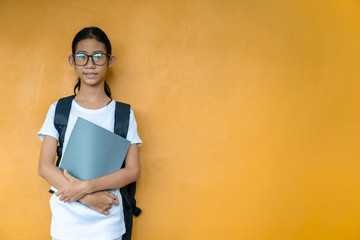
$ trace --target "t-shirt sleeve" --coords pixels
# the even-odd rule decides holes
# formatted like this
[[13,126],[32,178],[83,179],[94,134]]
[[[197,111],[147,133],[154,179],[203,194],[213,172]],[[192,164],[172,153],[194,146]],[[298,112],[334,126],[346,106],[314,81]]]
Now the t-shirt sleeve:
[[58,132],[55,127],[54,124],[54,118],[57,102],[50,106],[50,108],[47,114],[44,122],[40,130],[37,134],[37,135],[42,142],[43,140],[45,135],[51,136],[55,138],[56,140],[59,137]]
[[127,138],[125,138],[131,142],[131,144],[138,144],[139,147],[142,143],[142,142],[138,135],[137,129],[137,125],[134,114],[133,110],[131,108],[130,112],[129,125],[127,136]]

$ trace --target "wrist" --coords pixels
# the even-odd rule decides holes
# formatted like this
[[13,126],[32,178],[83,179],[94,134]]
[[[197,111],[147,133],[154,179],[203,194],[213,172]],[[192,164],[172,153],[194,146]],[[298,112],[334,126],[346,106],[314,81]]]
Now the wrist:
[[85,181],[86,185],[86,194],[89,194],[94,192],[94,185],[95,185],[93,180],[87,180]]
[[86,198],[87,200],[87,195],[85,195],[85,196],[78,200],[80,202],[84,204],[88,203],[87,202]]

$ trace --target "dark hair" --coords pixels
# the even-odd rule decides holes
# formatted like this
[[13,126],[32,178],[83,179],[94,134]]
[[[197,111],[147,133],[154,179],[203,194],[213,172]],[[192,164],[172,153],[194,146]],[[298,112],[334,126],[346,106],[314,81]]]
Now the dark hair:
[[[74,38],[72,44],[72,53],[75,54],[77,44],[82,40],[87,39],[95,39],[105,45],[106,51],[109,54],[111,54],[111,45],[109,40],[106,34],[102,30],[97,27],[87,27],[78,32]],[[107,83],[105,81],[104,88],[105,92],[108,97],[111,98],[111,91]],[[80,90],[81,84],[80,78],[79,77],[73,91],[76,96],[76,90]]]

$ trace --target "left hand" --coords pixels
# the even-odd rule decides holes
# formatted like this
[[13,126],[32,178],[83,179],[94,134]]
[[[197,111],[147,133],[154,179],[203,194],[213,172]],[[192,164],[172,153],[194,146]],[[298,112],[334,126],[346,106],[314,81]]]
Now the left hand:
[[85,195],[84,197],[79,200],[82,203],[88,206],[92,209],[100,213],[105,215],[109,215],[110,213],[110,209],[111,209],[113,205],[118,206],[119,204],[119,200],[117,196],[107,191],[98,191],[100,192],[96,192]]
[[88,194],[89,187],[86,181],[81,180],[74,177],[65,169],[64,172],[64,176],[69,180],[69,184],[66,185],[59,190],[57,191],[56,195],[57,197],[62,196],[58,199],[65,202],[70,202],[68,203],[74,202],[80,199],[87,194]]

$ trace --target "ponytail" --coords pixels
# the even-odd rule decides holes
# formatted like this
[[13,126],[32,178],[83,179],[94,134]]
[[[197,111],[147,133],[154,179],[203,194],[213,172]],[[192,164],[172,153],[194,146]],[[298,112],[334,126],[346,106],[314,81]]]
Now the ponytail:
[[107,96],[111,99],[111,92],[110,88],[106,82],[104,82],[104,89]]
[[75,96],[77,93],[76,92],[80,90],[80,86],[81,82],[80,83],[80,78],[77,78],[77,81],[75,86],[73,90]]

